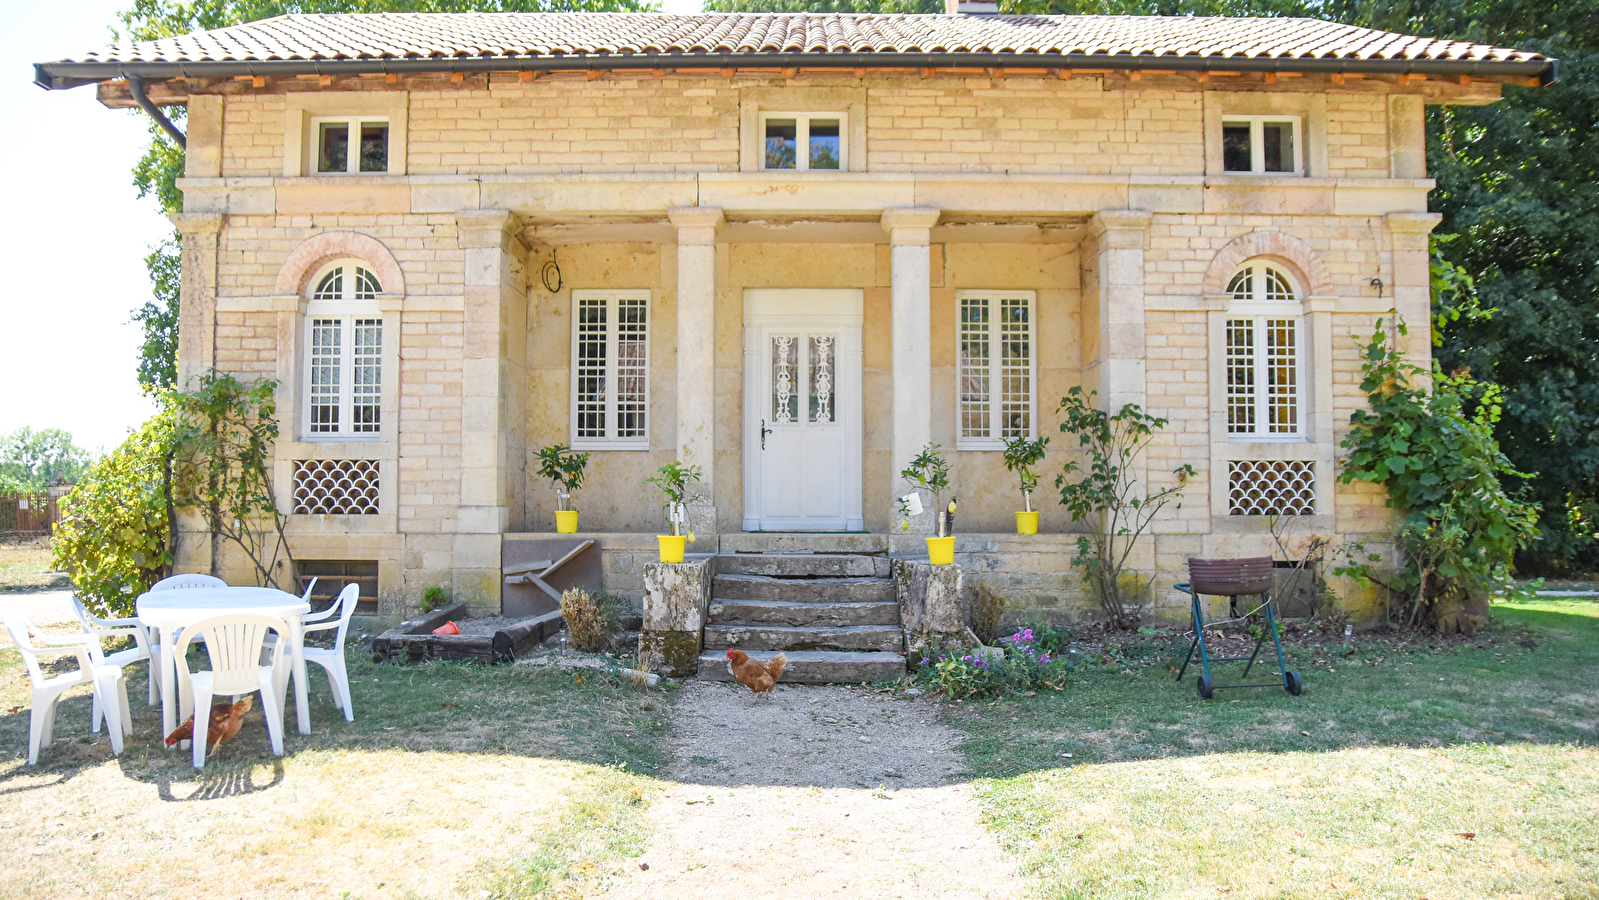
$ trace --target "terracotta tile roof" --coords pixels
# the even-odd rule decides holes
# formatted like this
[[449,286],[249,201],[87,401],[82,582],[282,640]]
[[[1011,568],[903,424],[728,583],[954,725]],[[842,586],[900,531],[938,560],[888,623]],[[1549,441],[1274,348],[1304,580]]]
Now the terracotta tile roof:
[[1540,54],[1470,43],[1396,34],[1310,19],[1111,16],[778,14],[514,13],[288,15],[233,27],[111,49],[39,66],[41,74],[82,75],[114,65],[145,70],[140,74],[202,74],[226,64],[254,63],[272,68],[340,61],[337,70],[349,70],[354,62],[426,61],[550,63],[555,61],[617,64],[623,56],[632,65],[686,65],[685,56],[725,64],[837,65],[846,56],[855,65],[950,65],[958,58],[1005,57],[988,65],[1103,65],[1120,68],[1200,68],[1300,64],[1311,70],[1436,70],[1440,64],[1477,66],[1485,74],[1534,74],[1554,63]]

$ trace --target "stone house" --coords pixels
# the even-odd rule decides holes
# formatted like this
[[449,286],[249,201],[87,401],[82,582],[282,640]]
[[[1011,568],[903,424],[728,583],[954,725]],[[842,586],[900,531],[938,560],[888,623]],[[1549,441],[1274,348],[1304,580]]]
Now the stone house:
[[[1184,615],[1186,598],[1169,590],[1190,557],[1273,553],[1272,519],[1292,515],[1295,534],[1383,540],[1390,521],[1379,490],[1336,484],[1338,444],[1361,397],[1356,339],[1392,309],[1419,326],[1429,316],[1424,105],[1493,103],[1504,84],[1533,85],[1556,78],[1556,61],[1532,53],[1293,19],[765,14],[572,14],[295,15],[38,64],[36,81],[51,89],[94,83],[105,106],[186,107],[180,378],[213,368],[278,381],[282,428],[274,471],[296,554],[308,571],[367,572],[386,612],[404,612],[434,583],[485,609],[498,609],[513,544],[553,529],[554,490],[534,474],[537,448],[559,442],[592,453],[578,536],[597,540],[606,586],[636,594],[665,517],[647,477],[676,458],[704,472],[691,551],[807,550],[919,554],[921,537],[898,530],[899,470],[930,441],[942,445],[954,471],[959,559],[972,586],[988,582],[1044,615],[1071,616],[1083,593],[1070,562],[1078,524],[1046,498],[1075,441],[1057,431],[1059,398],[1081,384],[1111,410],[1132,402],[1171,420],[1144,460],[1143,478],[1159,487],[1186,461],[1199,475],[1155,526],[1134,566],[1156,576],[1152,613]],[[1014,435],[1050,435],[1039,536],[1013,534],[1021,498],[998,450]],[[185,535],[184,566],[205,567],[206,542]],[[1406,347],[1418,363],[1430,356],[1423,326]]]

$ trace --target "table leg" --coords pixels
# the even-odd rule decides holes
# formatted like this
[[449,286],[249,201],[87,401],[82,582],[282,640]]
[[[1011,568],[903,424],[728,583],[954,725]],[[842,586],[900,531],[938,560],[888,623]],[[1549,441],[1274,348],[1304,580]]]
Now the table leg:
[[303,624],[298,616],[287,621],[291,634],[293,675],[298,729],[301,734],[311,734],[307,694],[307,677],[306,662],[303,653]]

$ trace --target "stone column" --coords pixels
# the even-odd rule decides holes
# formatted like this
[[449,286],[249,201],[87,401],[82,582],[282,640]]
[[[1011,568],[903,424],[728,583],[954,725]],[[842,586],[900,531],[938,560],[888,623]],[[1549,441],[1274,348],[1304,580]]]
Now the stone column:
[[1147,408],[1145,345],[1144,249],[1152,217],[1150,212],[1139,210],[1103,210],[1094,216],[1090,226],[1097,245],[1098,360],[1086,364],[1085,369],[1095,370],[1100,406],[1113,414],[1129,402]]
[[182,236],[177,387],[181,390],[191,387],[190,381],[214,366],[217,274],[219,236],[226,217],[220,214],[181,213],[169,217]]
[[676,207],[669,209],[669,219],[677,229],[677,298],[676,375],[677,407],[675,453],[684,466],[697,465],[701,473],[700,502],[692,504],[691,525],[714,530],[716,521],[714,490],[715,372],[716,235],[724,220],[721,207]]
[[898,475],[931,439],[930,381],[931,377],[930,268],[930,228],[937,223],[942,210],[918,207],[885,208],[880,223],[891,239],[891,351],[892,405],[891,482],[897,495],[901,487]]
[[1437,213],[1391,213],[1384,216],[1391,245],[1393,274],[1391,287],[1394,307],[1410,326],[1410,334],[1399,338],[1401,348],[1411,362],[1425,369],[1429,369],[1431,358],[1430,327],[1430,282],[1429,235],[1443,217]]
[[506,415],[510,375],[506,351],[515,306],[524,302],[517,289],[521,260],[526,254],[519,237],[520,225],[516,217],[504,210],[471,210],[456,212],[458,244],[464,254],[464,293],[460,451],[461,481],[453,559],[455,597],[497,613],[500,605],[500,534],[509,529],[511,489],[509,482],[511,432],[520,426]]

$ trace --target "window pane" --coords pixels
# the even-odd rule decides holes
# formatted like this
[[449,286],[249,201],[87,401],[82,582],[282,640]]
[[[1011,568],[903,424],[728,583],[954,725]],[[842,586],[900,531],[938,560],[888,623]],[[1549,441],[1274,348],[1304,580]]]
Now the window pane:
[[840,123],[837,119],[827,120],[814,119],[810,121],[809,136],[809,169],[829,169],[836,170],[840,168]]
[[647,414],[646,301],[624,299],[616,301],[616,438],[647,438]]
[[356,267],[354,277],[354,300],[376,300],[378,295],[382,290],[381,286],[375,276],[364,268]]
[[1249,123],[1224,123],[1222,143],[1224,172],[1252,172],[1250,128]]
[[796,155],[797,123],[795,119],[769,119],[766,124],[765,137],[765,169],[793,169],[797,168]]
[[388,124],[380,122],[365,122],[360,125],[360,160],[359,170],[363,172],[386,172],[388,168]]
[[1265,299],[1271,301],[1290,301],[1294,300],[1293,290],[1284,276],[1280,273],[1270,268],[1265,268]]
[[1244,269],[1233,277],[1227,288],[1227,293],[1231,294],[1233,299],[1237,301],[1247,301],[1253,298],[1253,267]]
[[991,436],[990,422],[989,357],[989,304],[986,298],[967,298],[960,300],[958,380],[960,431],[962,438],[987,438]]
[[607,436],[604,418],[606,398],[607,304],[606,300],[581,300],[578,307],[576,362],[576,437],[589,438],[603,438]]
[[798,376],[797,365],[798,340],[796,336],[780,335],[771,337],[772,357],[772,420],[774,424],[789,424],[798,421],[798,393],[795,389]]
[[339,432],[340,380],[342,357],[342,319],[313,319],[311,329],[311,360],[309,394],[310,428],[312,433],[335,433]]
[[1294,155],[1292,122],[1268,122],[1263,124],[1264,170],[1270,172],[1294,172]]
[[1270,319],[1265,321],[1267,386],[1267,408],[1268,430],[1270,434],[1283,435],[1297,434],[1297,321],[1292,319]]
[[808,358],[810,374],[809,409],[810,421],[814,423],[835,423],[834,392],[834,358],[835,336],[831,335],[810,336]]
[[341,266],[330,271],[321,281],[313,293],[313,300],[327,300],[335,301],[343,299],[343,276],[344,268]]
[[317,172],[322,173],[343,173],[348,171],[348,159],[349,127],[348,123],[320,123],[318,144],[319,150]]
[[1001,299],[999,312],[1000,346],[1001,432],[999,436],[1006,439],[1030,434],[1030,327],[1028,301],[1022,298]]
[[356,433],[378,433],[380,428],[382,324],[380,319],[356,319],[353,324],[353,362],[351,376],[352,405],[351,414],[351,430]]
[[1255,434],[1255,396],[1254,319],[1229,319],[1226,325],[1226,358],[1228,430],[1230,434]]

